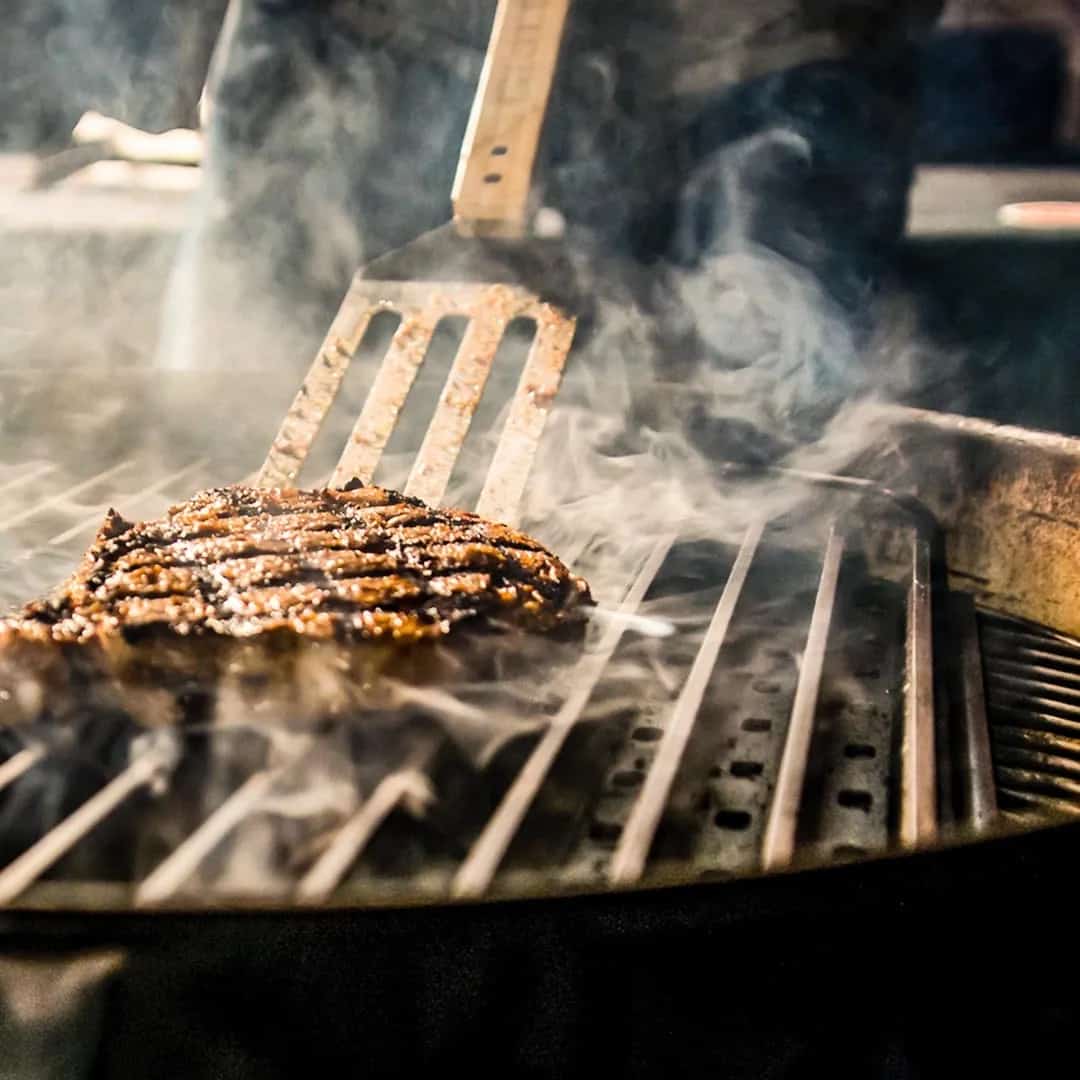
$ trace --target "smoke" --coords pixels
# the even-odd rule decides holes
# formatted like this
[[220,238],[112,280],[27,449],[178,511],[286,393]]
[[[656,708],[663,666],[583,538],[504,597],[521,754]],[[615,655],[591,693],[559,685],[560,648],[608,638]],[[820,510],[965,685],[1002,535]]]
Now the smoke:
[[488,24],[476,13],[437,11],[435,18],[454,30],[435,39],[410,24],[389,29],[385,15],[342,7],[329,12],[288,4],[258,13],[245,4],[235,31],[228,62],[214,90],[206,181],[196,219],[175,268],[157,361],[173,370],[298,370],[298,358],[311,356],[355,267],[447,220],[449,189],[465,128],[472,91],[479,76]]
[[[711,615],[733,552],[754,521],[803,516],[805,528],[788,540],[794,549],[821,550],[818,494],[795,481],[725,479],[724,462],[772,463],[836,474],[848,468],[880,435],[863,422],[865,402],[905,391],[913,346],[908,339],[868,336],[866,310],[875,304],[868,284],[857,312],[817,271],[820,237],[797,235],[784,253],[765,244],[755,223],[764,214],[783,218],[784,205],[764,205],[757,182],[773,168],[798,172],[817,152],[802,125],[775,124],[700,162],[687,178],[671,225],[674,253],[644,266],[628,249],[569,212],[560,294],[582,298],[581,330],[524,499],[523,525],[588,578],[600,608],[581,641],[487,637],[432,656],[433,678],[386,678],[376,692],[333,650],[301,648],[294,666],[267,680],[237,672],[204,700],[188,686],[171,695],[183,710],[205,710],[189,731],[206,740],[199,777],[180,771],[153,814],[126,819],[143,874],[224,804],[244,776],[280,767],[292,770],[185,887],[260,894],[288,889],[388,771],[416,769],[436,777],[434,806],[408,813],[411,842],[460,853],[568,692],[583,651],[593,650],[648,553],[672,533],[685,543],[708,542],[711,557],[686,562],[668,594],[647,597],[584,717],[601,727],[644,708],[670,709]],[[237,433],[272,435],[356,266],[448,220],[448,183],[482,54],[482,36],[465,33],[420,58],[398,43],[372,49],[369,30],[290,9],[239,26],[236,61],[218,89],[203,189],[173,270],[157,359],[162,367],[190,374],[189,395],[158,402],[157,408],[105,419],[120,454],[179,443],[204,445],[219,483],[241,479],[251,462],[234,451]],[[520,374],[521,348],[498,361],[447,496],[453,506],[473,503]],[[611,154],[626,138],[642,163],[656,145],[636,117],[615,114],[618,98],[610,86],[599,98],[617,130],[595,134],[594,149]],[[400,484],[428,420],[411,399],[377,482]],[[162,694],[141,699],[112,684],[101,691],[121,729],[162,720]],[[355,418],[359,393],[348,386],[325,440],[341,446]],[[91,326],[121,323],[132,313],[106,294]],[[602,156],[587,172],[592,197],[610,180]],[[54,707],[50,719],[90,726],[100,719]],[[72,804],[69,792],[40,813],[43,826]],[[464,265],[451,249],[439,276],[455,280]],[[255,405],[244,371],[272,389]],[[625,221],[637,211],[632,198],[601,222]],[[575,170],[561,167],[548,194],[572,182]],[[711,206],[705,244],[701,240],[702,202]],[[88,507],[57,505],[70,521]],[[45,274],[46,266],[23,263],[22,274]],[[521,283],[544,290],[552,283],[526,276]],[[590,54],[589,70],[611,70]]]
[[5,122],[0,126],[0,151],[4,156],[0,259],[0,374],[48,369],[113,371],[150,364],[154,352],[163,289],[173,263],[197,170],[177,166],[101,162],[36,187],[38,165],[47,162],[54,168],[71,145],[72,130],[83,114],[91,109],[152,133],[195,123],[192,83],[198,93],[200,57],[209,49],[207,28],[223,8],[223,0],[152,4],[97,0],[11,0],[4,9],[4,33],[0,38],[0,98]]

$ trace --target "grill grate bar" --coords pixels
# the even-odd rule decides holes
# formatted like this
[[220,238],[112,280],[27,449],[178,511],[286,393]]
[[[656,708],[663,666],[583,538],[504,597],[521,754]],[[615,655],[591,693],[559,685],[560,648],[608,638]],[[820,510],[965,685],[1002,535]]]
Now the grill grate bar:
[[46,754],[46,748],[41,745],[33,745],[25,748],[14,754],[0,765],[0,792],[15,782],[42,760]]
[[987,687],[995,711],[1000,708],[1011,709],[1016,712],[1046,713],[1080,724],[1080,705],[1073,704],[1038,695],[1029,688],[1016,689],[1013,680],[1006,681],[998,678],[990,671],[987,680]]
[[959,635],[961,695],[963,709],[960,720],[963,761],[962,768],[965,792],[965,801],[971,826],[977,831],[984,831],[993,825],[998,811],[983,680],[983,666],[975,608],[970,597],[957,597],[953,605],[953,624]]
[[40,479],[56,469],[53,464],[43,464],[29,470],[22,474],[0,485],[0,496],[5,495],[24,484]]
[[135,906],[145,906],[164,902],[176,893],[197,869],[200,864],[228,834],[253,811],[278,782],[289,766],[283,765],[257,772],[251,776],[208,818],[185,840],[138,886],[135,896]]
[[1080,800],[1080,781],[1058,776],[1052,776],[1040,771],[1007,765],[998,765],[997,774],[1003,788],[1022,791],[1036,797],[1044,795],[1069,799],[1075,804]]
[[1080,660],[1080,647],[1064,636],[1051,633],[1037,633],[1033,630],[1019,627],[999,620],[995,621],[993,614],[981,608],[979,612],[982,634],[990,641],[1005,641],[1021,647],[1028,647],[1053,653],[1058,657],[1076,662]]
[[400,805],[411,802],[422,805],[431,801],[434,796],[430,783],[426,777],[413,769],[394,773],[384,778],[366,801],[338,832],[328,848],[300,882],[296,893],[298,901],[317,903],[326,899],[338,885],[391,812]]
[[0,533],[7,532],[45,510],[60,504],[90,488],[111,479],[122,472],[131,468],[134,463],[128,460],[106,469],[96,475],[60,492],[44,498],[20,513],[6,519],[0,526]]
[[[1061,698],[1063,704],[1070,705],[1075,701],[1080,706],[1080,688],[1063,684],[1065,677],[1060,675],[1053,681],[1036,677],[1040,674],[1055,674],[1032,668],[1019,668],[1019,674],[1013,674],[1017,667],[1010,664],[1011,671],[999,670],[1003,665],[999,664],[991,674],[990,679],[1007,691],[1014,690],[1024,696],[1031,695],[1035,698]],[[1028,670],[1032,675],[1023,674]]]
[[0,904],[10,903],[139,789],[156,783],[176,762],[176,749],[171,737],[157,740],[151,748],[139,753],[121,773],[0,872]]
[[992,737],[995,744],[1038,750],[1066,759],[1080,761],[1080,738],[1063,736],[1055,733],[999,723],[994,725]]
[[844,536],[833,526],[830,532],[790,718],[763,840],[762,862],[765,869],[781,868],[790,862],[794,851],[797,823],[809,754],[817,705],[844,547]]
[[1073,658],[1080,658],[1080,641],[1046,627],[995,611],[981,608],[979,612],[984,633],[1005,636],[1056,651]]
[[[1080,817],[1080,807],[1074,799],[1044,794],[1033,794],[1029,791],[1015,788],[1003,783],[1000,788],[1003,800],[1013,808],[1012,813],[1019,817],[1031,812],[1065,815],[1073,818]],[[1002,810],[1003,814],[1011,811]],[[1017,810],[1022,812],[1017,814]]]
[[[477,897],[487,891],[501,862],[567,737],[586,706],[593,690],[622,637],[626,624],[622,618],[607,620],[594,652],[584,657],[570,677],[571,691],[470,851],[454,878],[451,891],[457,897]],[[642,564],[618,611],[622,615],[636,612],[677,538],[676,534],[668,534],[655,542]]]
[[615,884],[630,884],[641,878],[661,816],[696,720],[711,676],[764,531],[765,522],[758,522],[748,530],[687,679],[680,694],[642,789],[623,831],[608,875]]
[[995,747],[999,766],[1012,767],[1037,771],[1047,776],[1076,781],[1080,780],[1080,763],[1055,753],[1012,744],[1002,743],[995,740]]
[[1027,667],[1049,669],[1053,671],[1054,675],[1065,674],[1080,676],[1080,658],[1073,657],[1065,653],[1057,654],[1046,650],[1041,642],[1039,648],[1003,644],[998,633],[992,631],[984,635],[987,639],[983,649],[987,656]]
[[916,847],[930,842],[936,837],[937,823],[935,752],[934,692],[932,661],[931,564],[930,545],[923,536],[916,535],[913,541],[912,573],[909,590],[906,642],[906,686],[901,771],[900,839],[905,846]]
[[1019,707],[1014,704],[997,701],[991,697],[991,711],[995,717],[994,728],[998,727],[997,716],[1002,715],[1021,722],[1023,727],[1080,738],[1080,720],[1064,718],[1033,709]]
[[[206,466],[210,459],[204,457],[192,462],[180,469],[157,480],[129,496],[124,496],[123,502],[135,504],[149,496],[158,494],[193,472]],[[99,509],[92,515],[88,515],[77,524],[49,539],[46,545],[57,546],[66,543],[79,535],[86,530],[100,523],[103,510]],[[42,545],[26,553],[24,558],[31,558],[46,547]]]

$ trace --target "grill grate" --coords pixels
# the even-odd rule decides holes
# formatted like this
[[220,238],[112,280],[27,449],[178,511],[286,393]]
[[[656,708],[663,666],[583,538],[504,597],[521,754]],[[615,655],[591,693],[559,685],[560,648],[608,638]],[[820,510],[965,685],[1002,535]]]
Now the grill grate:
[[[255,899],[282,902],[365,902],[385,896],[470,896],[586,884],[632,885],[650,873],[715,876],[823,859],[843,859],[933,841],[937,827],[930,581],[935,537],[926,517],[868,483],[788,474],[782,481],[806,489],[799,511],[749,525],[740,543],[682,540],[675,531],[640,550],[621,608],[605,619],[587,651],[565,676],[563,701],[537,738],[472,780],[487,786],[491,810],[440,832],[428,812],[453,799],[438,752],[429,749],[365,786],[366,799],[328,824],[326,838]],[[272,799],[320,748],[320,735],[309,733],[236,755],[232,772],[189,811],[198,816],[170,847],[153,855],[152,870],[132,879],[133,858],[114,859],[116,848],[138,844],[141,816],[193,766],[193,742],[235,741],[237,733],[183,728],[145,734],[129,723],[91,770],[97,779],[73,786],[53,828],[11,841],[0,877],[0,903],[53,906],[156,904],[179,900],[210,904],[237,898],[228,885],[203,872],[229,843],[244,844]],[[700,616],[656,644],[657,684],[629,708],[612,711],[620,662],[643,645],[634,618],[667,598],[698,603]],[[57,732],[2,733],[7,757],[0,764],[0,798],[11,807],[44,771],[70,769],[79,755]],[[204,463],[198,461],[107,500],[148,508],[186,493]],[[128,470],[115,469],[50,494],[15,523],[19,528],[71,501],[72,491],[95,492]],[[105,504],[71,525],[28,547],[29,552],[85,542]],[[741,495],[763,475],[732,473],[726,482]]]
[[198,487],[213,482],[208,458],[197,458],[163,473],[152,463],[131,459],[109,464],[90,476],[69,476],[69,471],[53,463],[22,466],[4,474],[0,489],[0,606],[6,612],[28,597],[51,587],[72,567],[94,535],[110,506],[121,505],[136,518],[153,518]]
[[[726,627],[728,644],[715,652],[718,635],[706,634],[697,656],[706,687],[699,702],[689,679],[671,709],[654,711],[647,724],[637,717],[593,816],[588,853],[592,869],[623,885],[639,880],[650,856],[659,865],[713,876],[782,867],[795,860],[850,857],[884,851],[903,839],[898,830],[906,807],[921,800],[927,832],[907,843],[932,841],[935,809],[934,771],[919,773],[914,757],[917,746],[933,755],[933,704],[908,718],[914,738],[901,740],[900,690],[933,673],[905,665],[905,652],[928,664],[928,652],[917,648],[916,634],[929,631],[930,592],[910,565],[906,591],[925,612],[918,621],[904,619],[905,583],[873,579],[857,539],[835,522],[822,557],[809,557],[795,578],[777,565],[791,561],[791,552],[771,529],[752,529],[733,566],[709,628]],[[929,554],[930,538],[909,522],[911,551]],[[786,598],[777,596],[801,578],[802,587]]]
[[987,610],[979,612],[979,636],[985,680],[985,692],[997,796],[1003,811],[1015,816],[1080,816],[1080,642],[1024,621]]

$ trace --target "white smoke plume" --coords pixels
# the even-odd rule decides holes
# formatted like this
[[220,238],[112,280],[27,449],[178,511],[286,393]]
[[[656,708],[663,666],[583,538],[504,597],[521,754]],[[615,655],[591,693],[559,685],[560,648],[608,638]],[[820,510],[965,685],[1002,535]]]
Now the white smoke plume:
[[[727,223],[712,252],[693,266],[658,265],[647,274],[618,255],[596,257],[590,240],[569,232],[574,291],[588,299],[590,318],[571,361],[526,494],[524,525],[588,576],[602,609],[615,608],[649,547],[667,534],[736,545],[752,520],[792,513],[815,497],[800,485],[782,482],[724,483],[718,467],[732,457],[842,473],[879,434],[860,422],[859,400],[902,391],[910,340],[866,339],[816,278],[799,265],[752,242],[746,224],[756,205],[739,167],[768,144],[779,144],[794,159],[811,152],[799,133],[775,129],[709,166],[709,184],[730,193]],[[279,53],[257,38],[247,42],[249,60],[269,79],[288,76],[299,88],[292,102],[236,116],[226,98],[216,103],[209,154],[225,154],[218,138],[233,124],[261,125],[249,160],[213,160],[196,208],[197,229],[186,237],[173,276],[158,359],[188,381],[188,392],[108,423],[123,453],[166,452],[172,438],[206,447],[218,482],[239,481],[262,448],[236,445],[262,431],[268,443],[355,267],[368,257],[450,217],[448,194],[432,195],[444,175],[417,174],[407,151],[427,143],[451,145],[457,125],[442,107],[437,80],[386,125],[386,110],[347,108],[349,101],[387,101],[401,77],[390,58],[376,51],[359,59],[347,32],[331,29],[318,47],[350,58],[342,67],[313,63],[307,39],[284,37]],[[398,701],[442,726],[462,759],[455,767],[482,772],[517,740],[532,738],[559,704],[581,645],[515,641],[513,655],[495,645],[483,678],[466,666],[444,684],[397,686]],[[233,843],[201,876],[243,891],[282,888],[280,839],[301,827],[302,844],[317,844],[319,831],[348,815],[373,788],[372,762],[354,762],[350,746],[331,742],[298,765],[303,784],[268,803],[247,844]],[[716,600],[718,581],[703,572],[697,587],[646,603],[610,673],[613,686],[595,706],[603,716],[645,699],[669,703]],[[480,424],[464,453],[447,496],[452,505],[474,498],[518,375],[504,365],[491,379]],[[208,729],[264,728],[272,750],[275,730],[318,725],[317,709],[301,695],[260,710],[258,693],[218,696]],[[413,184],[425,189],[424,208],[446,218],[360,217],[351,190],[358,163],[380,170],[375,188],[386,206]],[[427,418],[408,413],[405,430],[376,480],[397,483]],[[209,808],[239,766],[223,735],[204,794]],[[90,327],[99,340],[132,312],[106,294]],[[147,851],[178,841],[182,816],[163,822],[148,816]],[[269,198],[282,212],[222,223],[225,205],[243,211]],[[388,735],[378,767],[410,767],[410,756]],[[57,266],[28,254],[18,273],[44,282]],[[466,49],[446,63],[474,77],[480,54]],[[331,441],[352,427],[355,411],[329,433]],[[65,799],[52,796],[43,817],[54,818]],[[257,403],[249,393],[251,375],[265,387]],[[589,628],[586,648],[595,644],[598,621]],[[103,412],[117,403],[114,394],[100,401]],[[322,674],[334,682],[332,657]],[[86,506],[62,507],[73,517]]]

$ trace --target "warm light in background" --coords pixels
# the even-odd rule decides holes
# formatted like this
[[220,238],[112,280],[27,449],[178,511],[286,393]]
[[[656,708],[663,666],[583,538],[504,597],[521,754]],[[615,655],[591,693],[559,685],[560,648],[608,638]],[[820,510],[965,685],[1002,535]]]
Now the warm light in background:
[[1005,226],[1020,229],[1043,231],[1080,231],[1080,201],[1035,201],[1009,204],[1002,206],[998,213],[999,222]]

